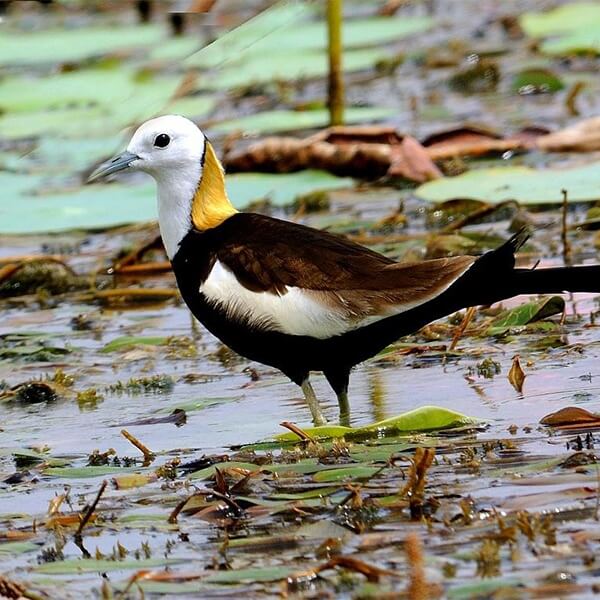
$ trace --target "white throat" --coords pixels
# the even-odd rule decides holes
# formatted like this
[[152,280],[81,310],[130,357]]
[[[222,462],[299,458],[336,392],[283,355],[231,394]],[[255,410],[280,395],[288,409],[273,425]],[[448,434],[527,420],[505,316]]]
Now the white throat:
[[199,163],[194,167],[188,164],[184,167],[166,170],[162,172],[154,174],[157,184],[157,192],[159,223],[161,235],[166,252],[170,260],[172,261],[179,248],[180,243],[192,228],[191,213],[193,199],[200,180],[201,168]]

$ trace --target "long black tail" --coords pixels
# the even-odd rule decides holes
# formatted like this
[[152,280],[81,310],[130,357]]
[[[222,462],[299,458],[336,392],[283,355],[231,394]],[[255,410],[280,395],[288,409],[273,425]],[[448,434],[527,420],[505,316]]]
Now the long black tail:
[[600,292],[600,265],[591,265],[589,266],[582,266],[530,269],[514,269],[512,276],[512,290],[506,290],[509,295],[528,294],[547,294],[569,292]]
[[529,237],[527,231],[521,231],[500,247],[481,256],[466,273],[459,278],[445,291],[435,298],[401,314],[375,323],[345,335],[346,343],[339,351],[341,361],[345,361],[350,365],[363,361],[399,338],[414,332],[431,321],[441,318],[461,309],[471,306],[488,305],[521,294],[544,294],[570,292],[600,292],[600,265],[533,269],[515,268],[515,253]]
[[[571,292],[600,292],[600,265],[531,269],[515,268],[515,254],[530,236],[526,230],[521,230],[500,247],[483,255],[472,268],[472,277],[465,277],[462,283],[467,284],[463,291],[469,292],[468,288],[473,286],[478,293],[473,294],[473,304],[488,304],[520,294],[545,294]],[[482,296],[480,301],[475,301],[481,292]],[[456,282],[460,291],[460,280]]]

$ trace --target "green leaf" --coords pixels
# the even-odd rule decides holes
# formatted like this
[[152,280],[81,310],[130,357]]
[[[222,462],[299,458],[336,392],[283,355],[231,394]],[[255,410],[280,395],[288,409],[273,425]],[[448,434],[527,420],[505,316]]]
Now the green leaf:
[[168,337],[155,337],[133,336],[123,336],[114,339],[107,343],[99,352],[106,353],[127,350],[137,346],[162,346],[167,344],[169,339]]
[[134,560],[117,561],[88,559],[69,560],[47,563],[34,567],[33,570],[39,573],[54,575],[71,575],[81,573],[106,572],[128,570],[134,570],[145,569],[164,566],[183,562],[187,559],[181,558],[158,558],[154,559]]
[[318,482],[331,482],[335,481],[368,479],[372,477],[380,471],[381,467],[357,466],[353,466],[351,467],[345,467],[318,472],[313,477],[314,480]]
[[[325,76],[328,71],[328,62],[325,50],[327,41],[325,19],[309,20],[311,13],[306,3],[286,1],[281,2],[221,37],[186,60],[186,65],[205,69],[218,67],[217,71],[208,82],[204,77],[200,85],[209,89],[227,89],[278,80],[297,80],[303,78]],[[345,19],[343,25],[343,35],[345,46],[343,69],[348,72],[369,68],[379,61],[389,57],[389,51],[364,47],[379,46],[429,29],[435,22],[429,17],[409,17],[401,18],[376,17]]]
[[[260,57],[275,58],[279,55],[292,52],[300,56],[310,51],[324,51],[327,43],[327,31],[324,19],[310,20],[311,12],[305,2],[284,1],[265,11],[232,31],[221,36],[214,42],[188,58],[185,62],[186,66],[207,68],[220,66],[224,72],[226,66],[234,68],[239,62],[246,63]],[[405,15],[401,18],[375,17],[344,19],[342,33],[346,49],[385,44],[415,34],[423,32],[432,27],[435,21],[429,17],[409,17]]]
[[[324,426],[303,429],[307,434],[315,439],[339,438],[344,437],[348,439],[371,437],[377,437],[386,434],[404,432],[431,431],[480,423],[479,420],[442,407],[430,406],[423,406],[410,411],[369,425],[356,428],[336,426]],[[299,441],[299,437],[292,433],[277,434],[274,439],[280,442]]]
[[92,27],[62,28],[58,30],[49,29],[25,32],[13,30],[8,32],[5,26],[0,39],[0,66],[54,63],[69,61],[77,61],[94,56],[147,46],[152,47],[160,46],[165,41],[166,31],[159,25],[133,25],[126,27]]
[[580,30],[594,24],[600,25],[600,5],[595,2],[568,2],[554,9],[535,13],[525,13],[520,18],[520,22],[521,26],[528,35],[538,37],[547,36],[567,32],[571,32]]
[[597,32],[600,27],[600,6],[594,2],[569,2],[554,9],[539,13],[526,13],[520,17],[520,25],[528,35],[541,38],[551,36],[553,37],[540,44],[540,49],[543,53],[551,55],[564,55],[593,52],[600,53],[600,39]]
[[511,87],[513,91],[521,94],[534,93],[551,93],[562,90],[565,86],[561,79],[549,70],[542,68],[530,68],[521,71],[514,76],[511,83]]
[[203,583],[220,584],[253,583],[260,582],[269,582],[278,581],[286,578],[299,570],[298,567],[287,566],[287,567],[262,567],[225,571],[217,572],[208,576],[202,580]]
[[[304,431],[310,435],[310,437],[316,440],[320,440],[336,438],[340,438],[350,434],[356,430],[350,427],[330,425],[325,425],[311,428],[305,428]],[[300,439],[298,435],[292,432],[287,432],[273,436],[275,440],[284,442],[289,441],[296,442]]]
[[447,598],[450,600],[470,600],[476,598],[485,598],[494,597],[494,593],[503,589],[509,589],[524,586],[523,580],[514,578],[496,578],[453,586],[447,590]]
[[29,552],[40,549],[40,545],[32,542],[26,541],[15,541],[13,542],[0,543],[0,556],[13,556],[17,554],[21,554]]
[[54,467],[48,468],[43,471],[44,475],[71,479],[77,479],[97,477],[108,475],[130,473],[135,471],[135,468],[104,466],[85,466],[83,467]]
[[440,430],[455,427],[479,424],[480,420],[443,407],[431,406],[426,405],[417,408],[397,416],[380,421],[368,426],[355,429],[355,434],[377,433],[408,432]]
[[33,450],[25,448],[9,448],[5,449],[0,449],[0,456],[11,455],[15,456],[17,459],[24,458],[32,462],[45,463],[51,466],[63,466],[68,464],[68,460],[56,458],[44,453],[37,452]]
[[567,190],[569,202],[590,202],[600,199],[600,164],[594,163],[585,166],[566,169],[555,168],[533,169],[526,167],[498,167],[472,170],[458,176],[441,178],[424,184],[418,187],[415,193],[421,199],[432,202],[441,202],[458,198],[468,198],[494,203],[512,199],[524,204],[562,204],[562,189]]
[[[0,204],[0,233],[14,234],[48,232],[82,229],[97,229],[130,223],[150,221],[156,219],[156,206],[154,185],[131,186],[119,184],[89,186],[73,192],[48,195],[9,194],[14,201]],[[15,175],[0,173],[0,188],[4,189],[4,182],[8,180],[12,190],[18,189],[18,185],[22,187],[27,185],[28,175],[21,176],[18,184],[14,183]]]
[[[329,112],[324,109],[302,111],[280,110],[266,111],[217,123],[210,128],[220,133],[227,133],[240,131],[249,134],[260,134],[323,127],[329,124]],[[387,108],[346,108],[344,115],[345,124],[366,122],[380,120],[393,115],[397,111]]]
[[[155,184],[150,182],[140,185],[128,185],[115,183],[90,185],[73,191],[57,194],[30,195],[25,192],[33,187],[39,180],[32,176],[0,172],[0,186],[6,195],[19,201],[0,203],[0,233],[28,233],[51,232],[79,229],[99,229],[125,224],[156,220]],[[323,171],[306,170],[297,173],[281,174],[243,173],[227,176],[226,184],[232,201],[237,208],[243,208],[253,201],[268,198],[274,204],[279,206],[291,203],[296,196],[317,190],[330,190],[350,187],[354,182],[349,178],[339,178]]]
[[[247,56],[243,60],[229,68],[221,70],[212,77],[200,79],[199,89],[205,90],[224,91],[277,81],[299,81],[327,76],[328,68],[328,62],[325,53],[317,50],[296,50],[284,51],[280,49],[276,51],[272,50],[257,55]],[[388,51],[380,49],[345,50],[343,64],[344,72],[349,73],[369,69],[379,62],[390,58]]]
[[347,188],[353,186],[353,180],[349,178],[339,178],[323,171],[313,170],[305,170],[296,173],[280,174],[252,173],[242,173],[228,176],[226,180],[227,189],[233,203],[237,208],[241,208],[256,200],[268,198],[273,205],[281,206],[291,203],[297,196],[320,190],[329,190]]
[[564,298],[560,296],[550,296],[538,300],[523,304],[511,309],[505,310],[495,318],[490,326],[486,331],[486,335],[501,335],[513,328],[523,327],[527,324],[547,318],[551,316],[563,313],[565,306]]
[[[222,469],[231,468],[236,468],[254,471],[260,468],[258,465],[251,463],[235,461],[231,461],[227,462],[219,463],[191,473],[188,476],[189,479],[208,479],[214,476],[216,468]],[[264,467],[268,469],[268,466]]]

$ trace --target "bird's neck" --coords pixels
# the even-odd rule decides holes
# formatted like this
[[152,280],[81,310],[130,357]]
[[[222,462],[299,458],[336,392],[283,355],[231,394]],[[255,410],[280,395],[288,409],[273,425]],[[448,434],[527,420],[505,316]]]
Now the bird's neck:
[[181,169],[173,169],[156,176],[158,187],[158,207],[161,236],[169,259],[173,260],[181,242],[193,227],[201,232],[215,227],[237,212],[230,202],[226,192],[224,172],[212,146],[207,140],[203,161],[194,165],[182,165]]
[[226,192],[224,170],[211,144],[206,140],[206,145],[200,180],[192,201],[191,219],[194,226],[197,230],[202,231],[216,227],[229,217],[237,212],[231,203]]

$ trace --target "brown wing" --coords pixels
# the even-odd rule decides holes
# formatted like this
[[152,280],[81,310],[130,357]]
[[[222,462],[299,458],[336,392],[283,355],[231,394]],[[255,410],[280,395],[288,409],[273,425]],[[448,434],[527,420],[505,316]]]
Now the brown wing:
[[467,256],[431,260],[417,263],[397,263],[386,257],[336,235],[284,221],[250,213],[238,213],[228,219],[214,231],[219,237],[217,258],[233,272],[239,282],[248,290],[284,295],[289,287],[299,288],[315,299],[354,318],[392,314],[411,308],[433,298],[446,289],[472,265],[475,259]]

